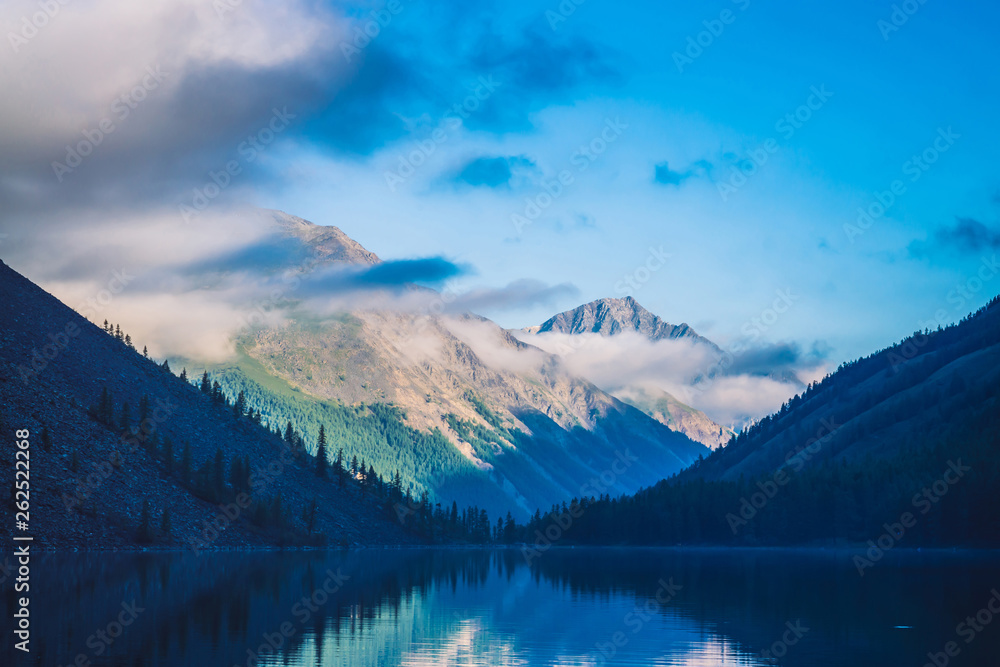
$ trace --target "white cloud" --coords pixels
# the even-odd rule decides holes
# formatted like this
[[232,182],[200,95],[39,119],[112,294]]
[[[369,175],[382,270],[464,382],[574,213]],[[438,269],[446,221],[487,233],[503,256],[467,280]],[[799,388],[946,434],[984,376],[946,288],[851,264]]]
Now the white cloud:
[[801,389],[799,384],[751,374],[705,376],[717,362],[717,354],[708,346],[691,340],[679,339],[652,341],[637,333],[627,332],[616,335],[547,333],[532,335],[517,331],[518,338],[560,357],[568,371],[589,380],[609,392],[646,387],[662,389],[691,406],[703,411],[716,422],[726,425],[739,425],[752,418],[757,418],[773,412],[785,401]]

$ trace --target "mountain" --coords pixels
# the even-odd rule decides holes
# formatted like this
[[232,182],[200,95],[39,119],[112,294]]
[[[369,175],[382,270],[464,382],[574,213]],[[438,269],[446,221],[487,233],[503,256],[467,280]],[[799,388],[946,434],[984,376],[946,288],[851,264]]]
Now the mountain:
[[[604,492],[630,492],[689,466],[708,450],[585,380],[567,373],[558,358],[519,340],[493,322],[475,315],[432,315],[373,305],[324,318],[293,306],[291,319],[279,326],[258,327],[239,334],[235,359],[206,366],[231,400],[243,391],[248,404],[270,424],[291,422],[313,448],[320,424],[324,424],[333,444],[330,453],[342,448],[347,458],[365,459],[384,478],[399,472],[404,485],[417,496],[427,490],[433,503],[478,504],[494,515],[512,512],[519,520],[579,493],[593,480],[604,478]],[[329,264],[372,266],[381,261],[335,227],[322,227],[280,212],[268,212],[280,234],[303,244],[294,266],[303,284],[317,267]],[[178,360],[190,367],[205,367],[199,361]]]
[[319,226],[299,217],[277,210],[265,209],[260,212],[267,218],[284,234],[299,241],[308,252],[312,259],[329,263],[337,263],[357,265],[377,265],[381,260],[375,255],[335,226]]
[[680,543],[766,544],[895,543],[902,538],[907,546],[1000,546],[1000,507],[993,501],[1000,476],[1000,296],[975,313],[946,328],[915,333],[899,343],[843,366],[786,403],[781,410],[740,433],[728,444],[685,471],[635,495],[591,505],[567,538],[585,543],[673,544]]
[[732,430],[716,423],[702,412],[683,403],[667,392],[657,388],[627,387],[612,392],[617,398],[650,416],[674,431],[681,433],[713,450],[725,445],[733,435]]
[[572,334],[595,333],[611,336],[625,332],[633,332],[638,333],[653,341],[669,339],[686,339],[710,346],[715,351],[721,353],[720,349],[712,342],[698,334],[687,324],[673,325],[666,322],[637,303],[632,296],[621,298],[603,298],[555,315],[536,328],[532,327],[525,330],[529,333],[543,333],[552,332]]
[[[213,399],[69,308],[0,261],[0,425],[12,444],[1,465],[5,479],[15,479],[14,434],[27,429],[30,492],[29,533],[40,548],[112,549],[144,544],[185,548],[196,542],[204,546],[236,547],[293,544],[412,544],[424,541],[404,528],[382,498],[352,481],[342,485],[315,475],[316,459],[219,401]],[[9,486],[2,493],[13,507],[13,492]],[[13,520],[2,528],[6,535],[13,531]]]
[[[636,333],[652,341],[669,340],[684,340],[704,345],[721,356],[722,352],[715,344],[698,334],[687,324],[671,325],[644,308],[630,296],[623,298],[606,298],[597,300],[553,316],[541,325],[523,328],[522,332],[533,335],[555,333],[571,335],[596,334],[612,336],[628,333]],[[655,419],[669,428],[713,449],[725,444],[733,434],[731,430],[716,423],[702,412],[685,404],[661,388],[630,386],[603,386],[604,390]]]

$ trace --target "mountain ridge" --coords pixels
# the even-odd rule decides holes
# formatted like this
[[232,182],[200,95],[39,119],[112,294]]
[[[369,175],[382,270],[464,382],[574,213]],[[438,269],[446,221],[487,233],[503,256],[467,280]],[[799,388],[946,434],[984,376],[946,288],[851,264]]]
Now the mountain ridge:
[[638,333],[653,341],[672,339],[686,339],[710,346],[715,351],[721,353],[721,349],[711,341],[697,333],[688,324],[672,325],[644,308],[631,295],[621,298],[610,297],[598,299],[558,314],[550,318],[536,328],[530,327],[525,330],[529,333],[540,334],[552,332],[572,334],[593,333],[611,336],[628,331]]

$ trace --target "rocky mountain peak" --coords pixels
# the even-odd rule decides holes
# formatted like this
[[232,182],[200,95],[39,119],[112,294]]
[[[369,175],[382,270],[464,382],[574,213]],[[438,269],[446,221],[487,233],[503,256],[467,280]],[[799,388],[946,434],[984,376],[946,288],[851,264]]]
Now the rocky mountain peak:
[[602,298],[556,315],[545,322],[532,333],[556,332],[573,334],[594,333],[611,336],[626,332],[639,333],[651,340],[676,339],[684,338],[694,340],[715,347],[713,343],[699,335],[686,323],[675,325],[669,323],[644,308],[631,295],[621,298]]

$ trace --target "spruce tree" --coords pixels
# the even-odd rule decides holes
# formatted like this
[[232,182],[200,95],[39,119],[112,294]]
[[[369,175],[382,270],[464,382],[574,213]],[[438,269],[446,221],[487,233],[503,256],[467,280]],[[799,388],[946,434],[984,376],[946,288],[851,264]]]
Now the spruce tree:
[[102,423],[108,426],[112,425],[113,415],[113,401],[110,393],[106,386],[103,385],[96,413],[97,420]]
[[318,443],[316,455],[317,461],[317,475],[325,478],[327,474],[327,457],[326,442],[325,427],[321,423],[318,438]]
[[318,505],[316,498],[313,497],[306,513],[306,522],[308,534],[311,536],[315,528]]

